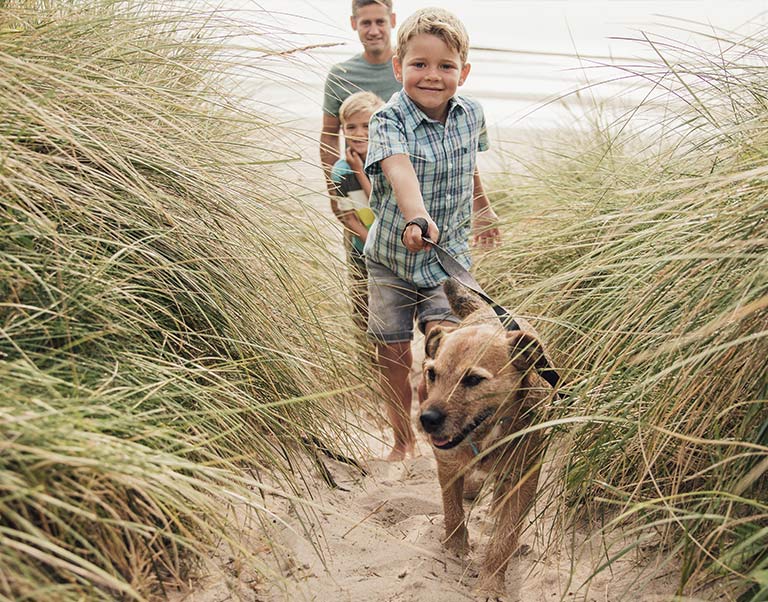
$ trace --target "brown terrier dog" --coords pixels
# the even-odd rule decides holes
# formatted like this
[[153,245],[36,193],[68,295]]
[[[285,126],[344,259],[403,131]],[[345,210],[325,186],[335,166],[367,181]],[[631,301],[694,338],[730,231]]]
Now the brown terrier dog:
[[547,359],[533,329],[522,320],[516,320],[522,330],[507,331],[487,304],[450,278],[444,285],[453,312],[463,320],[456,328],[434,327],[426,338],[422,387],[426,385],[426,397],[421,405],[420,421],[431,442],[436,459],[443,501],[446,538],[445,546],[464,556],[470,548],[462,503],[465,475],[477,468],[494,477],[495,486],[490,512],[495,522],[481,567],[478,589],[494,597],[505,593],[505,574],[509,559],[517,549],[522,522],[535,496],[543,447],[543,437],[538,430],[522,435],[513,435],[533,424],[533,409],[551,396],[551,391],[536,370],[546,366]]

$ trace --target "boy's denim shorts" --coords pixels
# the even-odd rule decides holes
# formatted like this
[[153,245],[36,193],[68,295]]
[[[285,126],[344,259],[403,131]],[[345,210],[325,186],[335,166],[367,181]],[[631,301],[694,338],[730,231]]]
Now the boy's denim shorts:
[[417,317],[419,329],[423,332],[427,321],[447,321],[458,323],[459,319],[453,314],[442,286],[426,288],[418,288],[413,284],[403,280],[386,267],[366,258],[366,265],[368,273],[368,323],[367,334],[369,338],[381,343],[398,343],[412,340],[414,317]]

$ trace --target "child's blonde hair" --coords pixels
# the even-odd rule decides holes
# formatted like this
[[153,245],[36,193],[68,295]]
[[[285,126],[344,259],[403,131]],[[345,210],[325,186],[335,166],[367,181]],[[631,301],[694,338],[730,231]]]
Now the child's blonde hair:
[[417,11],[407,18],[398,30],[396,51],[398,59],[402,62],[407,51],[408,42],[414,37],[421,34],[429,34],[438,37],[450,48],[458,52],[462,63],[466,64],[469,47],[469,36],[462,22],[452,13],[441,8],[429,7]]
[[346,98],[342,103],[339,110],[339,119],[342,125],[348,121],[353,115],[362,112],[366,112],[373,113],[379,108],[384,105],[384,101],[373,92],[365,91],[361,91],[353,94]]

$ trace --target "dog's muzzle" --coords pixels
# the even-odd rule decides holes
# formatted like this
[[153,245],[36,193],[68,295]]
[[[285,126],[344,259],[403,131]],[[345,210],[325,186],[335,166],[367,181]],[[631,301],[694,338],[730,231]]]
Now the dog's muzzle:
[[[434,436],[431,443],[437,448],[443,450],[448,450],[457,446],[486,420],[496,412],[497,407],[489,407],[479,414],[457,435],[451,439],[444,442],[436,443]],[[440,429],[445,422],[446,414],[439,410],[432,408],[420,414],[420,420],[422,425],[427,433],[432,434]]]
[[431,434],[439,430],[445,422],[446,414],[440,410],[435,408],[431,408],[424,411],[420,416],[420,421],[425,431]]

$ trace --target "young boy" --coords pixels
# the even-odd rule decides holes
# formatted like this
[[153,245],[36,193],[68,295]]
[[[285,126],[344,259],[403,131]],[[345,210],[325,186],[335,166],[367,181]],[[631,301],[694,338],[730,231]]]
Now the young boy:
[[370,182],[363,169],[368,149],[368,129],[371,115],[385,103],[373,92],[358,92],[348,97],[340,106],[339,116],[345,141],[345,159],[339,159],[332,168],[331,179],[335,187],[335,197],[338,209],[337,216],[344,226],[347,255],[347,260],[354,321],[361,331],[365,331],[368,317],[367,302],[367,274],[363,252],[363,247],[368,235],[368,230],[374,219],[368,200],[371,190]]
[[488,148],[484,115],[478,102],[455,94],[471,71],[467,58],[469,42],[465,26],[452,14],[437,7],[416,11],[399,29],[393,69],[404,88],[371,118],[366,169],[372,184],[370,204],[375,216],[364,249],[369,280],[369,309],[368,334],[376,343],[380,369],[388,391],[387,410],[394,433],[394,445],[387,459],[394,462],[413,452],[415,437],[410,423],[411,391],[409,380],[414,314],[425,334],[437,324],[457,321],[439,284],[447,277],[423,239],[418,225],[405,225],[415,218],[426,218],[429,238],[438,241],[466,267],[470,266],[469,243],[470,221],[474,214],[475,242],[497,244],[500,234],[495,224],[497,218],[482,187],[476,165],[476,154]]

